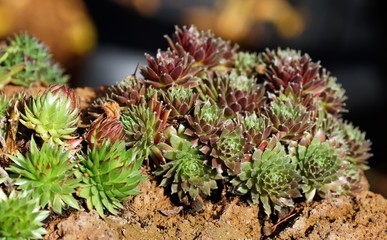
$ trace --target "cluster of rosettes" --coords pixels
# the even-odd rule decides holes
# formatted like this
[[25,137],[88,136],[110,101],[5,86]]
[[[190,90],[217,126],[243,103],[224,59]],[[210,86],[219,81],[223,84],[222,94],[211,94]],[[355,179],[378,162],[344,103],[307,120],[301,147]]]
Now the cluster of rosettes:
[[94,101],[93,116],[106,112],[106,105],[114,104],[119,111],[114,123],[120,126],[111,131],[107,128],[96,130],[105,132],[99,136],[112,139],[121,135],[128,148],[135,147],[142,148],[143,157],[161,180],[160,185],[169,189],[182,202],[208,198],[221,185],[231,193],[249,196],[251,203],[262,203],[264,211],[269,215],[293,206],[294,199],[304,197],[308,202],[318,195],[323,198],[346,193],[361,188],[360,178],[370,156],[370,143],[360,131],[342,119],[342,113],[346,111],[344,102],[346,98],[344,90],[328,72],[306,54],[288,49],[267,50],[258,54],[239,51],[237,46],[215,36],[211,32],[199,31],[195,26],[178,28],[172,36],[165,36],[170,47],[165,50],[159,50],[156,57],[146,54],[147,65],[139,67],[141,73],[132,75],[123,81],[108,88],[105,95]]
[[[104,113],[92,122],[86,131],[82,136],[79,128],[81,111],[78,98],[73,90],[63,85],[50,85],[45,91],[32,95],[25,95],[16,108],[19,115],[19,128],[24,128],[23,136],[16,135],[15,146],[27,140],[28,149],[18,148],[13,153],[5,149],[8,157],[12,162],[8,168],[13,184],[18,185],[17,190],[29,192],[33,199],[38,199],[41,207],[51,209],[57,213],[61,213],[63,208],[71,207],[79,210],[79,204],[75,197],[77,196],[85,199],[88,209],[95,209],[103,217],[106,210],[113,214],[118,214],[117,209],[123,208],[121,202],[139,193],[137,186],[145,180],[140,170],[144,157],[142,155],[143,149],[147,149],[151,145],[132,145],[128,149],[125,140],[124,127],[119,120],[120,112],[117,108],[118,104],[106,103],[103,107]],[[29,133],[30,139],[23,139]],[[87,141],[83,145],[83,140]]]
[[[46,47],[34,38],[24,34],[16,37],[7,44],[0,44],[0,89],[6,85],[21,85],[20,91],[12,96],[7,96],[0,90],[0,224],[0,238],[21,239],[41,238],[47,232],[43,227],[43,221],[49,214],[49,209],[58,214],[69,208],[80,209],[80,199],[84,199],[88,210],[96,209],[100,216],[104,217],[106,213],[117,214],[119,209],[123,208],[122,202],[139,193],[138,185],[145,180],[140,168],[143,162],[143,145],[127,147],[125,140],[124,128],[120,121],[119,104],[111,102],[103,104],[102,111],[85,132],[81,119],[82,115],[77,92],[63,84],[67,79],[56,65],[52,63]],[[28,87],[38,82],[47,87],[37,92],[23,91],[23,87]],[[162,106],[154,101],[151,109],[158,109]]]
[[[342,118],[342,113],[346,111],[344,90],[328,72],[306,54],[287,49],[267,50],[260,53],[241,52],[236,45],[191,26],[176,29],[174,34],[166,38],[170,48],[158,51],[156,58],[146,53],[147,65],[139,67],[139,73],[131,75],[122,81],[105,89],[104,94],[95,99],[89,109],[81,109],[75,91],[63,85],[54,84],[37,94],[20,93],[17,97],[0,96],[0,181],[12,186],[12,191],[0,191],[1,222],[13,222],[15,214],[27,216],[20,224],[32,223],[26,234],[38,236],[44,233],[41,222],[47,215],[45,211],[38,213],[40,208],[49,209],[57,213],[68,207],[80,209],[79,198],[83,199],[88,209],[95,209],[102,217],[107,211],[115,215],[122,206],[122,202],[139,193],[138,185],[145,180],[140,168],[144,163],[159,180],[160,186],[164,187],[183,204],[199,203],[214,196],[224,196],[223,192],[245,196],[251,204],[259,204],[267,215],[286,213],[294,204],[296,199],[310,201],[317,197],[324,198],[354,192],[362,189],[361,179],[370,157],[370,142],[360,130]],[[46,60],[39,64],[42,70],[15,61],[21,58],[29,60],[28,53],[10,44],[8,48],[0,48],[0,85],[10,83],[31,86],[27,75],[48,73],[43,69],[57,69]],[[26,35],[16,39],[17,46],[37,46],[23,43],[31,40]],[[50,79],[49,75],[34,75],[33,80]],[[32,57],[40,56],[40,51],[36,50]],[[19,76],[25,83],[18,82]]]

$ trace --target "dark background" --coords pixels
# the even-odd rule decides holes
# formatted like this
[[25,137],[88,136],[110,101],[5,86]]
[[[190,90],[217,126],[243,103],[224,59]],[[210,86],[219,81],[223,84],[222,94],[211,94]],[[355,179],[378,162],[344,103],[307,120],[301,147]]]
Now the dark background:
[[[371,189],[387,196],[387,183],[386,179],[387,171],[387,154],[385,150],[387,145],[387,122],[384,116],[387,109],[387,88],[384,73],[386,46],[386,40],[383,23],[385,19],[385,14],[382,7],[375,1],[363,0],[345,0],[341,1],[329,0],[308,1],[290,1],[293,6],[307,10],[307,20],[304,31],[297,37],[292,39],[282,39],[270,24],[264,24],[265,33],[256,44],[250,44],[238,43],[243,50],[254,51],[261,51],[266,48],[288,47],[298,49],[310,55],[314,61],[318,61],[336,77],[346,90],[348,98],[347,103],[348,113],[344,114],[344,118],[352,122],[362,130],[373,143],[372,148],[373,156],[370,160],[371,170],[367,171],[367,175],[371,184]],[[176,5],[160,6],[158,11],[152,16],[145,16],[140,14],[132,8],[113,1],[105,1],[85,0],[88,10],[96,26],[98,35],[98,45],[94,52],[88,57],[75,85],[80,86],[91,86],[96,87],[102,84],[112,84],[121,80],[125,76],[132,73],[138,63],[145,63],[144,51],[154,55],[158,49],[166,49],[167,45],[163,36],[173,34],[175,25],[188,24],[182,20],[183,9],[199,4],[208,5],[210,1],[174,1]]]

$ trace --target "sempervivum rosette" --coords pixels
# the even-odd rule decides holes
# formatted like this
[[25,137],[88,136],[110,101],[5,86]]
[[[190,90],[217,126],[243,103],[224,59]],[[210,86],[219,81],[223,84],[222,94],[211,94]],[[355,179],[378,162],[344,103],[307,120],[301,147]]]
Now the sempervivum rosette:
[[364,169],[368,169],[367,160],[373,155],[368,151],[370,151],[371,141],[365,138],[365,133],[360,131],[359,128],[348,122],[343,122],[341,126],[342,126],[342,131],[343,135],[342,135],[344,139],[347,144],[347,152],[346,156],[347,160],[356,165],[360,168]]
[[329,76],[327,80],[327,85],[323,92],[321,94],[319,99],[320,99],[319,105],[324,111],[334,115],[338,115],[343,112],[346,112],[345,105],[345,101],[347,98],[345,94],[345,91],[339,83],[338,84],[335,77],[333,77]]
[[120,120],[125,129],[125,139],[127,146],[131,147],[133,146],[140,147],[143,152],[146,159],[150,156],[156,165],[165,161],[160,150],[156,146],[159,142],[163,142],[165,138],[163,132],[167,125],[167,121],[170,111],[161,102],[157,101],[157,94],[154,94],[148,104],[144,104],[134,105],[122,112]]
[[78,101],[73,90],[64,86],[56,85],[52,85],[44,91],[41,95],[37,95],[28,100],[27,101],[24,106],[24,114],[22,111],[20,122],[28,128],[35,130],[44,141],[48,141],[52,138],[54,142],[62,145],[66,144],[66,140],[73,139],[77,137],[74,133],[77,128],[79,117]]
[[342,173],[340,170],[340,166],[342,165],[343,157],[340,150],[330,145],[328,141],[320,141],[323,139],[314,138],[310,144],[306,146],[300,144],[297,148],[296,159],[302,179],[301,187],[305,196],[307,201],[311,201],[317,193],[319,196],[323,197],[331,195],[332,187],[330,184],[338,180]]
[[63,207],[68,206],[77,209],[79,209],[78,203],[73,196],[81,180],[74,177],[76,163],[72,158],[72,153],[68,150],[66,151],[63,146],[56,145],[51,141],[43,143],[42,147],[39,149],[33,137],[30,142],[30,150],[25,156],[18,152],[17,152],[16,156],[8,156],[14,163],[10,166],[9,170],[14,173],[15,184],[18,185],[18,189],[28,191],[32,194],[33,198],[39,199],[40,206],[45,207],[47,204],[51,209],[57,213],[61,213]]
[[238,115],[238,122],[242,127],[242,132],[243,136],[246,140],[246,151],[252,151],[256,149],[260,149],[262,150],[267,146],[269,138],[272,133],[272,128],[271,124],[269,120],[266,116],[262,116],[258,117],[258,115],[254,112],[244,117],[242,115]]
[[146,58],[148,62],[148,66],[140,66],[140,71],[144,79],[140,81],[155,88],[159,88],[166,89],[181,86],[188,88],[197,86],[199,79],[196,75],[201,69],[193,66],[194,61],[193,57],[186,53],[183,57],[178,55],[174,52],[170,51],[158,51],[156,59],[146,53]]
[[303,95],[310,94],[317,96],[321,94],[326,84],[324,73],[319,63],[312,62],[308,54],[301,55],[300,51],[297,51],[289,49],[277,49],[276,51],[272,50],[267,50],[260,55],[262,63],[266,65],[265,70],[266,81],[268,89],[273,90],[279,90],[288,86],[289,86],[295,89],[301,89]]
[[210,154],[213,158],[212,159],[212,165],[220,174],[226,170],[227,170],[228,175],[234,175],[239,173],[241,169],[241,163],[249,159],[249,155],[247,154],[246,141],[242,134],[242,130],[241,126],[237,126],[233,124],[228,124],[221,134],[218,140],[212,145],[212,149]]
[[301,96],[291,93],[287,94],[281,93],[276,97],[272,97],[272,100],[268,106],[266,107],[265,112],[270,119],[271,123],[273,127],[272,129],[273,133],[276,133],[281,140],[291,140],[298,141],[305,135],[307,131],[311,130],[315,123],[314,122],[317,113],[313,104],[310,103],[309,98],[302,98]]
[[188,129],[185,129],[185,134],[199,141],[204,144],[213,144],[218,140],[220,131],[224,128],[224,111],[217,106],[209,101],[202,103],[204,102],[197,101],[192,114],[187,116],[186,117],[188,125]]
[[302,55],[301,52],[289,49],[278,49],[275,51],[268,50],[260,55],[261,61],[265,66],[263,79],[269,92],[282,93],[285,89],[290,88],[298,95],[306,98],[308,94],[312,96],[318,104],[317,108],[322,108],[326,112],[337,115],[338,114],[346,111],[344,102],[346,99],[345,92],[342,88],[341,85],[336,82],[336,78],[330,76],[328,72],[320,66],[319,62],[313,62],[309,55],[305,54]]
[[111,117],[108,117],[103,114],[101,117],[92,122],[88,132],[86,133],[85,138],[89,144],[92,149],[96,145],[101,146],[102,142],[108,140],[112,143],[119,141],[125,141],[125,132],[124,127],[119,119]]
[[334,125],[331,123],[332,128],[327,134],[327,138],[330,144],[341,150],[340,154],[341,156],[340,176],[338,180],[330,185],[335,188],[336,195],[338,191],[346,192],[350,191],[355,192],[364,189],[364,182],[362,182],[362,178],[364,175],[364,170],[370,169],[369,168],[367,160],[373,155],[370,152],[371,141],[365,138],[365,133],[361,131],[351,123],[346,121],[337,121]]
[[128,200],[130,197],[139,193],[138,185],[146,179],[139,170],[142,162],[142,157],[139,153],[138,149],[134,147],[126,151],[125,142],[116,141],[114,144],[104,140],[100,146],[96,145],[92,148],[88,148],[86,156],[80,154],[79,170],[76,177],[83,179],[77,195],[86,199],[86,205],[89,210],[96,209],[100,216],[104,216],[104,209],[115,215],[119,212],[116,210],[124,208],[120,201]]
[[196,102],[198,95],[190,88],[185,88],[181,87],[179,88],[173,88],[168,90],[164,92],[162,92],[162,96],[165,103],[171,110],[169,117],[170,120],[182,120],[183,118],[189,114],[189,113],[193,108]]
[[171,146],[164,145],[164,157],[166,158],[167,162],[163,164],[155,171],[155,175],[163,177],[160,186],[166,187],[170,187],[171,191],[171,194],[177,193],[180,201],[188,203],[192,200],[195,200],[198,196],[205,197],[210,196],[212,191],[217,188],[216,180],[221,179],[221,176],[213,169],[208,165],[204,155],[199,150],[197,147],[193,147],[189,141],[174,134],[171,134],[169,141]]
[[220,38],[215,37],[210,31],[200,31],[194,26],[190,26],[188,29],[185,25],[183,28],[176,27],[176,31],[172,37],[166,36],[168,42],[171,49],[176,52],[179,56],[183,56],[187,53],[194,58],[194,67],[198,66],[202,68],[214,68],[221,69],[228,65],[231,60],[231,58],[235,53],[237,46],[233,46],[228,42]]
[[104,95],[96,98],[91,104],[92,105],[89,110],[89,114],[97,118],[102,112],[106,112],[102,107],[107,103],[116,103],[123,108],[127,108],[133,105],[142,103],[146,101],[149,92],[151,92],[149,88],[144,85],[140,83],[136,76],[133,74],[126,77],[126,78],[121,81],[109,87],[104,91]]
[[260,69],[262,64],[259,59],[259,57],[257,53],[242,52],[238,52],[234,54],[232,58],[233,68],[236,74],[240,75],[244,75],[250,78],[255,77],[257,77],[257,74],[260,73]]
[[203,79],[203,84],[198,87],[199,96],[204,101],[210,97],[214,102],[218,104],[220,108],[224,109],[224,115],[227,117],[235,117],[238,112],[244,115],[256,111],[260,112],[260,111],[264,104],[264,87],[256,83],[256,78],[250,78],[244,75],[237,75],[235,71],[229,74],[223,73],[215,74],[209,73],[207,77]]
[[[47,234],[47,230],[43,228],[44,223],[42,222],[49,216],[49,211],[42,211],[39,205],[39,198],[32,198],[27,191],[18,192],[12,191],[9,196],[3,195],[0,187],[0,237],[3,239],[41,239],[43,235]],[[0,184],[2,181],[0,177]]]
[[298,183],[301,178],[297,170],[297,166],[291,156],[286,154],[284,146],[279,143],[272,149],[268,147],[264,150],[257,149],[254,153],[250,161],[242,163],[242,170],[231,182],[237,192],[244,194],[248,194],[250,198],[250,203],[255,204],[262,203],[265,213],[269,216],[274,210],[280,212],[284,209],[282,208],[294,206],[293,198],[301,197]]

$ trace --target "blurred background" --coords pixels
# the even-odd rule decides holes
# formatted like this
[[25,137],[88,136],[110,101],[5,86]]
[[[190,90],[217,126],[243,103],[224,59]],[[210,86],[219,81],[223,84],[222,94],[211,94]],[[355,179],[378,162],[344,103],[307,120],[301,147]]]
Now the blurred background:
[[363,0],[318,0],[312,1],[300,0],[108,0],[95,1],[91,0],[0,0],[0,39],[4,39],[20,31],[30,32],[42,40],[50,47],[55,59],[61,63],[71,77],[71,87],[110,85],[120,81],[126,76],[133,73],[138,64],[145,64],[144,51],[153,55],[160,49],[167,49],[167,44],[163,35],[173,33],[175,25],[194,25],[203,30],[211,29],[216,35],[239,44],[241,49],[247,51],[261,51],[267,48],[288,47],[300,50],[310,55],[314,61],[318,61],[335,76],[347,92],[347,107],[350,111],[343,116],[360,128],[373,143],[372,147],[374,156],[370,159],[371,169],[366,172],[373,191],[380,193],[387,197],[387,142],[387,127],[383,125],[386,121],[382,117],[387,109],[387,83],[384,79],[386,45],[385,26],[386,18],[381,6],[375,1]]

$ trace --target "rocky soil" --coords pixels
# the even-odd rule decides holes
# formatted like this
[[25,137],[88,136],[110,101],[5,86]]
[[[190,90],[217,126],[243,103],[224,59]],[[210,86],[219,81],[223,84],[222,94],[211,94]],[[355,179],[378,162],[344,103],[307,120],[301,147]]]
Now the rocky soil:
[[387,200],[380,195],[365,190],[354,196],[343,196],[331,199],[326,199],[305,204],[300,204],[283,220],[275,224],[268,220],[264,220],[256,206],[249,206],[237,197],[231,197],[216,203],[206,203],[202,213],[194,213],[172,204],[169,197],[165,195],[163,189],[157,187],[155,181],[148,180],[141,187],[142,193],[125,204],[125,210],[118,216],[109,216],[102,220],[96,212],[81,211],[72,213],[64,218],[53,220],[46,225],[50,233],[44,239],[140,239],[199,239],[203,240],[218,239],[357,239],[387,239]]

